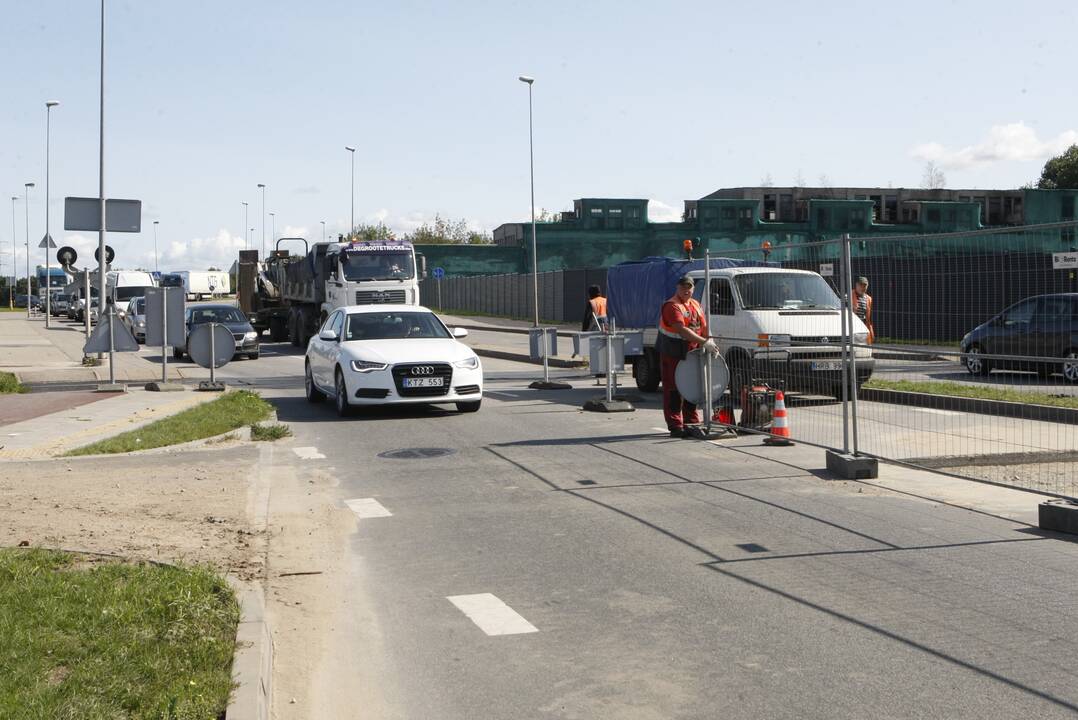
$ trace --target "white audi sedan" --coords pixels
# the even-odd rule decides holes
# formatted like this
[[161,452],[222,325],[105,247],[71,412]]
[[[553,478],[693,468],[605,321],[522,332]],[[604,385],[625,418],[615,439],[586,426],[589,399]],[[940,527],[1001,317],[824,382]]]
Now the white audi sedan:
[[483,379],[481,361],[471,349],[456,339],[467,336],[467,330],[459,328],[450,331],[432,311],[420,306],[382,304],[342,307],[331,313],[317,335],[309,341],[305,361],[305,388],[308,402],[317,403],[329,396],[334,399],[338,415],[346,416],[353,407],[372,405],[454,403],[460,412],[476,412],[481,406]]

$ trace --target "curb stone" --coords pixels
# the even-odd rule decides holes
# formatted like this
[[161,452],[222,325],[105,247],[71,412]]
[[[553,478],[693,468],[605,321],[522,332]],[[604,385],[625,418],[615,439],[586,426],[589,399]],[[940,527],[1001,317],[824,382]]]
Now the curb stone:
[[236,646],[232,666],[232,680],[235,685],[225,712],[225,720],[268,720],[272,696],[272,674],[274,650],[269,624],[265,617],[264,591],[258,583],[245,583],[232,576],[226,577],[237,596],[241,610],[240,622],[237,627]]

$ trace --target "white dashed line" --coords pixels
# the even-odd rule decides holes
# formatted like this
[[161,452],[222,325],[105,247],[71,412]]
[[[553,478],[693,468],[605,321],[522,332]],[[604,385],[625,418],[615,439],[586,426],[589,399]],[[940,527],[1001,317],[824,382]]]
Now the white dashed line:
[[318,449],[314,447],[294,447],[293,452],[302,459],[308,460],[319,459],[324,459],[326,456],[318,451]]
[[914,408],[921,412],[941,415],[948,416],[958,416],[964,414],[959,412],[953,411],[949,411],[931,408]]
[[448,596],[447,598],[485,633],[489,636],[531,633],[539,630],[493,594],[483,593],[470,595]]
[[345,505],[354,512],[357,517],[363,519],[370,518],[389,517],[393,514],[389,511],[374,498],[360,498],[345,501]]

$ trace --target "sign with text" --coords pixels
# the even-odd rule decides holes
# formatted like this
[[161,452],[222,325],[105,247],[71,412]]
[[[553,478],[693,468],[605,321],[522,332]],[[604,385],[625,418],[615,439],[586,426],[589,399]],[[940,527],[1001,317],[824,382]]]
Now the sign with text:
[[1074,269],[1078,268],[1078,252],[1053,252],[1053,269]]
[[819,274],[824,277],[834,277],[834,270],[833,263],[822,263],[819,267]]

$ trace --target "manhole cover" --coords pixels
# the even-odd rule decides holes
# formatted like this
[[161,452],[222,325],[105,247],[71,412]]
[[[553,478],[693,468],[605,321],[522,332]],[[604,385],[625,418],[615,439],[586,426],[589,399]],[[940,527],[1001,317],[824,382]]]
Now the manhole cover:
[[454,449],[446,448],[407,448],[383,452],[377,456],[389,459],[424,459],[440,457],[452,454],[456,452]]

